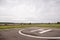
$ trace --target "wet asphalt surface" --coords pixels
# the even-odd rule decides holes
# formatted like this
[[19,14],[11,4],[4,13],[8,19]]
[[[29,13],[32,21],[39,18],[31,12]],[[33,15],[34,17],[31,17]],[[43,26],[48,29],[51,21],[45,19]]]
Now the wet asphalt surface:
[[[30,28],[11,28],[11,29],[0,29],[0,40],[60,40],[60,39],[41,39],[41,38],[33,38],[33,37],[23,36],[23,35],[19,34],[19,30],[26,29],[24,31],[22,31],[23,33],[30,35],[33,34],[34,37],[35,35],[44,37],[43,36],[47,36],[48,37],[48,36],[53,36],[53,37],[60,37],[60,29],[59,28],[53,28],[54,30],[51,31],[44,34],[43,35],[38,33],[39,31],[33,32],[32,34],[30,31],[32,30],[35,30],[35,29],[40,29],[39,27],[30,27]],[[48,28],[49,29],[49,28]],[[56,29],[56,30],[55,30]]]

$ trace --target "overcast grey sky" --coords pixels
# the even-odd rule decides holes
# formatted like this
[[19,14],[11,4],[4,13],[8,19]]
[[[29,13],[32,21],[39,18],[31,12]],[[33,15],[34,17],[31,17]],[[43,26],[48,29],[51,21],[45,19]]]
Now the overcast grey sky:
[[60,21],[60,0],[0,0],[0,22],[38,22],[36,23],[41,22],[55,22]]

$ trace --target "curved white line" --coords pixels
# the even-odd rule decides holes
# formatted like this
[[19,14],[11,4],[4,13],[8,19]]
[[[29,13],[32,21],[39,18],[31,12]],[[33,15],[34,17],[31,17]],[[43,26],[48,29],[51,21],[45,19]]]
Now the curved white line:
[[60,39],[60,37],[44,37],[34,36],[25,34],[20,31],[23,31],[24,29],[21,30],[19,30],[19,34],[20,34],[24,36],[30,37],[37,38],[49,39]]

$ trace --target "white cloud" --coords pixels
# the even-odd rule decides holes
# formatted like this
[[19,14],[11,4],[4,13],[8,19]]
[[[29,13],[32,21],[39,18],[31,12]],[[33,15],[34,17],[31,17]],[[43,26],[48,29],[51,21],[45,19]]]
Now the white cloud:
[[[11,21],[14,21],[14,20],[18,22],[21,22],[21,21],[18,21],[18,20],[22,20],[22,22],[25,22],[25,21],[28,22],[31,21],[31,22],[49,22],[50,21],[50,22],[56,22],[56,21],[59,21],[60,19],[59,18],[60,17],[60,14],[59,14],[60,12],[59,10],[60,10],[60,6],[59,5],[60,3],[57,2],[60,2],[59,0],[49,0],[49,1],[46,0],[46,1],[45,0],[7,0],[2,2],[2,4],[0,5],[0,18],[4,18],[2,20],[5,20],[6,21],[5,19],[7,19],[8,18],[9,21],[11,19]],[[5,3],[5,5],[3,5]],[[3,3],[3,2],[5,2]],[[9,18],[11,18],[9,19]],[[3,17],[2,16],[3,16]]]

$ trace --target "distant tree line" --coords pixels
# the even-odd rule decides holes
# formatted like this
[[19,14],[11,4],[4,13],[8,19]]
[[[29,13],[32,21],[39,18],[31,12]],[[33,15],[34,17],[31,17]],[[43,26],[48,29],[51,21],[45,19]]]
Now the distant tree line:
[[57,22],[57,24],[60,24],[60,22]]

